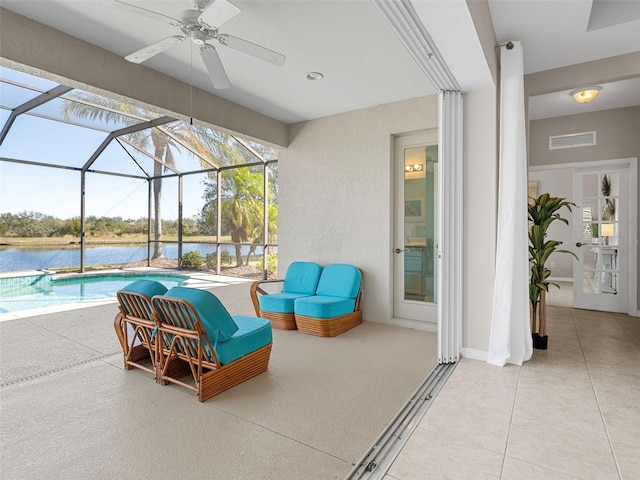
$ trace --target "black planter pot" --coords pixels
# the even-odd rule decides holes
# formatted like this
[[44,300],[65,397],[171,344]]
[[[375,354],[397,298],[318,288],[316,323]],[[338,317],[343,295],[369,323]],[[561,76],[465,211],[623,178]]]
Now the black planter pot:
[[533,348],[537,349],[546,350],[548,345],[548,337],[547,335],[543,336],[541,336],[537,333],[532,333],[533,344]]

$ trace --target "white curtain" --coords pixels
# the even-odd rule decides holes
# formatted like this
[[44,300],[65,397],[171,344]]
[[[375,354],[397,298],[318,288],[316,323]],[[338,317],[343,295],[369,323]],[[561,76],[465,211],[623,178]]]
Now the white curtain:
[[529,316],[528,283],[529,272],[527,222],[527,171],[524,97],[523,56],[521,42],[511,42],[500,47],[500,113],[498,222],[493,311],[488,359],[488,363],[500,366],[510,363],[520,365],[532,357],[532,341]]

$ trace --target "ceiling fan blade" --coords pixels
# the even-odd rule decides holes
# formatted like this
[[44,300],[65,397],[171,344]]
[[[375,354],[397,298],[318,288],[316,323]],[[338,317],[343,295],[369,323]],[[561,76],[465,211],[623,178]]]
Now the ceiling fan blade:
[[231,35],[223,34],[219,34],[217,38],[220,43],[231,48],[250,55],[277,66],[281,66],[285,63],[286,57],[281,54],[243,39]]
[[214,0],[204,11],[199,18],[205,24],[213,28],[217,28],[241,12],[241,9],[227,0]]
[[116,6],[126,11],[153,19],[161,22],[166,23],[177,26],[180,26],[181,24],[180,20],[167,16],[163,14],[140,7],[117,0],[112,0],[112,3]]
[[133,63],[141,63],[150,58],[166,50],[177,43],[184,41],[185,37],[183,36],[175,35],[163,39],[145,47],[124,57],[127,60]]
[[200,53],[213,85],[217,89],[223,89],[230,88],[230,83],[223,66],[220,58],[217,52],[213,46],[208,44],[205,44],[200,47]]

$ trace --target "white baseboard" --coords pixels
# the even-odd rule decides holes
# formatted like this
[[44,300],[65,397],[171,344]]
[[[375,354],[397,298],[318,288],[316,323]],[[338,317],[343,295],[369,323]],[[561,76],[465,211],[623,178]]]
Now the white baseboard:
[[573,278],[571,277],[549,277],[548,280],[554,282],[564,282],[573,283]]
[[438,329],[437,323],[430,322],[397,318],[393,318],[387,321],[379,322],[389,325],[397,326],[411,329],[430,332],[437,333]]
[[438,333],[438,327],[437,323],[424,321],[412,320],[398,318],[394,318],[382,320],[369,320],[363,318],[363,321],[398,327],[406,328],[434,333]]
[[486,362],[488,358],[488,351],[483,351],[466,348],[463,347],[461,350],[461,353],[463,357],[475,360],[485,361]]

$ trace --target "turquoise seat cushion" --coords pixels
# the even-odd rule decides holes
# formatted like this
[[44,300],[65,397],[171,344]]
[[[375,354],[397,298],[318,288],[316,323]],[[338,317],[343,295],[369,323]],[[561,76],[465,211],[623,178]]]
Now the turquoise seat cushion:
[[267,320],[262,318],[246,316],[234,316],[233,318],[239,329],[226,341],[213,346],[222,365],[228,364],[242,357],[267,345],[272,343],[272,330],[271,323]]
[[167,287],[160,283],[156,281],[141,279],[134,281],[121,289],[128,292],[143,294],[151,298],[156,295],[164,295],[167,291]]
[[294,313],[294,302],[296,299],[309,295],[302,293],[288,293],[285,292],[281,293],[259,296],[259,303],[261,311],[276,313]]
[[296,315],[311,317],[315,318],[328,319],[348,314],[353,312],[355,308],[355,299],[351,299],[319,295],[304,297],[295,300],[294,310]]
[[319,264],[312,262],[293,262],[288,266],[283,285],[282,292],[311,295],[315,294],[319,279],[321,274],[322,268]]
[[321,274],[316,292],[317,295],[355,299],[358,294],[361,285],[362,275],[359,269],[352,265],[346,264],[329,264],[324,267]]
[[172,287],[164,296],[182,299],[188,301],[196,310],[202,322],[203,327],[212,343],[224,342],[230,339],[239,329],[237,324],[217,297],[209,291],[186,287]]

